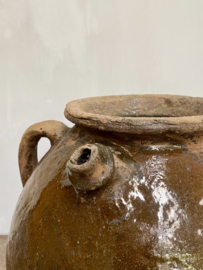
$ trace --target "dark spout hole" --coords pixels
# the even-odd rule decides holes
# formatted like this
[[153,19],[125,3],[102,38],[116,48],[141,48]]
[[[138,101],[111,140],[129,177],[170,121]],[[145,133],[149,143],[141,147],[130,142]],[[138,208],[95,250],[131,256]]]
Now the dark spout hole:
[[80,165],[86,162],[90,159],[91,151],[90,149],[87,148],[83,149],[83,150],[80,156],[77,161],[77,165]]

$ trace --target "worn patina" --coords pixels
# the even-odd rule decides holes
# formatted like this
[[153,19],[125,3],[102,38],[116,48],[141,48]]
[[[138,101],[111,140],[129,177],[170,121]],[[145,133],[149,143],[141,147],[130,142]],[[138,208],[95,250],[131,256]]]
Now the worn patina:
[[[203,270],[203,98],[162,95],[132,95],[90,98],[71,102],[66,106],[65,116],[76,124],[72,129],[68,128],[64,124],[54,121],[41,122],[30,127],[23,136],[19,151],[19,159],[20,171],[24,188],[20,196],[12,221],[7,249],[7,270],[33,270],[64,269],[104,270],[190,269]],[[38,164],[36,146],[42,136],[48,137],[53,146]]]

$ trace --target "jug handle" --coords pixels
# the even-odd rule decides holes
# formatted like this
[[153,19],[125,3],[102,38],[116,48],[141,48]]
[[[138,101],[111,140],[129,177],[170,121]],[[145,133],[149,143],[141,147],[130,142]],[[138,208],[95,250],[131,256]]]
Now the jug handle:
[[25,132],[21,140],[19,148],[19,154],[18,154],[20,174],[21,176],[23,186],[24,186],[37,165],[38,164],[37,153],[37,144],[41,137],[47,137],[50,141],[52,147],[61,137],[64,133],[70,129],[64,124],[58,121],[51,120],[49,121],[45,121],[38,123],[35,124],[29,127]]

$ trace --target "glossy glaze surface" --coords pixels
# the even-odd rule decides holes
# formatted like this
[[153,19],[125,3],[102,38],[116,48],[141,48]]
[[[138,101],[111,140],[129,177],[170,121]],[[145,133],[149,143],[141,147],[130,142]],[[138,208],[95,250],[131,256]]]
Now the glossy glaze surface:
[[[77,126],[70,129],[64,129],[50,150],[37,166],[27,181],[20,197],[13,217],[7,250],[7,270],[20,269],[24,270],[33,269],[96,269],[101,270],[140,269],[203,269],[203,134],[199,133],[191,134],[187,133],[183,134],[168,132],[160,134],[124,134],[113,132],[100,131]],[[88,162],[92,162],[93,152],[99,145],[108,152],[107,159],[100,162],[99,154],[95,155],[98,159],[99,166],[106,166],[111,168],[110,173],[101,186],[89,185],[95,190],[82,189],[76,184],[84,179],[77,176],[77,180],[70,179],[74,174],[70,172],[70,161],[79,166],[88,166]],[[94,174],[90,174],[90,182],[95,183]],[[78,162],[78,153],[82,153],[83,160]],[[110,163],[105,161],[111,159]]]

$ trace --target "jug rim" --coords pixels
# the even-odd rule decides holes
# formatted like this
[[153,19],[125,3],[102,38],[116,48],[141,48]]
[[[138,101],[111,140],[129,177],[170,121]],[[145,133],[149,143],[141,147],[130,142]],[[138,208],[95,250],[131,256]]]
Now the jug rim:
[[124,95],[102,96],[85,98],[72,101],[67,104],[64,113],[66,118],[77,125],[100,130],[114,132],[133,134],[159,134],[169,132],[181,134],[187,134],[203,132],[203,98],[199,97],[195,97],[175,95],[160,95],[149,94],[145,95]]

